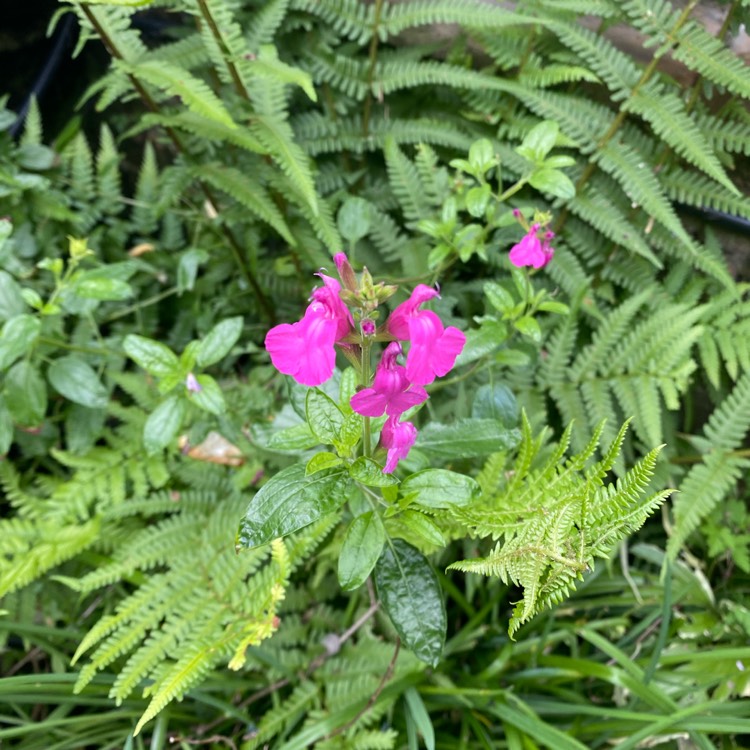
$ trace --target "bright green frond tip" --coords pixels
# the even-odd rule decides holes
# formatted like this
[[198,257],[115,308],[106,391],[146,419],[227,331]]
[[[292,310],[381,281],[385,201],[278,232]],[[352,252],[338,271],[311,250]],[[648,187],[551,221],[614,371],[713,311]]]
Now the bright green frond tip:
[[593,570],[595,556],[607,558],[620,541],[641,527],[647,518],[670,494],[673,490],[648,491],[661,446],[651,451],[614,483],[605,481],[620,452],[628,424],[624,424],[601,460],[593,461],[602,433],[603,423],[598,426],[584,451],[565,459],[570,436],[570,426],[556,449],[543,448],[545,441],[533,438],[530,426],[524,414],[522,443],[516,465],[497,486],[498,491],[486,494],[476,506],[456,510],[457,517],[475,537],[490,537],[497,544],[486,557],[455,562],[448,568],[501,578],[504,583],[523,587],[523,597],[515,606],[509,625],[511,638],[521,625],[545,609],[563,600],[587,571]]

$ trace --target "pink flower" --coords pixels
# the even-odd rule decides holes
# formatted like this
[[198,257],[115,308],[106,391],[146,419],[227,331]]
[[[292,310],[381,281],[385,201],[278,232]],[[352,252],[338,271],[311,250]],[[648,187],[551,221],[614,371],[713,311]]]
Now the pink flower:
[[368,337],[373,336],[376,332],[376,327],[375,322],[369,319],[365,319],[361,321],[361,330],[363,335]]
[[197,393],[202,391],[202,387],[192,372],[191,372],[186,376],[185,383],[186,387],[189,392]]
[[417,430],[411,422],[399,422],[399,416],[390,416],[386,421],[381,432],[380,442],[381,446],[387,449],[387,461],[382,473],[392,473],[395,469],[399,460],[406,458],[417,437]]
[[530,266],[537,269],[545,266],[552,258],[555,250],[549,245],[549,241],[554,237],[554,233],[546,231],[543,242],[538,236],[540,225],[534,223],[521,241],[510,250],[509,258],[512,264],[517,267]]
[[418,309],[420,305],[438,294],[436,290],[420,283],[414,290],[410,298],[395,309],[386,323],[388,331],[401,340],[409,340],[411,344],[406,363],[406,375],[409,381],[418,385],[426,385],[433,382],[436,377],[445,375],[453,366],[456,358],[465,345],[466,337],[461,331],[454,327],[445,328],[437,315],[431,311]]
[[408,409],[425,401],[429,397],[423,387],[411,383],[406,374],[406,368],[396,364],[396,358],[402,352],[399,342],[392,342],[386,348],[376,371],[372,387],[361,390],[352,397],[350,403],[353,410],[363,416],[378,417],[386,414],[391,417],[399,416]]
[[309,386],[319,385],[331,377],[335,364],[335,343],[347,335],[353,327],[353,320],[350,312],[339,296],[340,284],[333,278],[319,274],[325,286],[313,290],[312,299],[302,319],[296,323],[277,325],[268,332],[265,339],[265,346],[271,357],[272,363],[280,372],[290,375],[301,384]]

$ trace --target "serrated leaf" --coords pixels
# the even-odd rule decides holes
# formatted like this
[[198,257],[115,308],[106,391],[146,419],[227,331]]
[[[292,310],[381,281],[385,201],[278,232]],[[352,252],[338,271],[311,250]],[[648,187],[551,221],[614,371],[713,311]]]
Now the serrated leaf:
[[355,518],[350,525],[346,533],[339,556],[338,565],[338,578],[342,589],[346,591],[355,589],[364,583],[372,571],[382,553],[385,540],[385,532],[382,522],[377,513],[369,511]]
[[340,465],[343,463],[342,459],[335,454],[330,452],[321,452],[312,457],[307,463],[305,469],[305,474],[308,476],[322,470],[332,468]]
[[437,665],[442,654],[447,625],[445,608],[439,582],[435,573],[424,555],[402,539],[393,539],[385,548],[374,569],[374,576],[379,598],[402,641],[419,659],[433,666]]
[[47,374],[50,383],[62,396],[75,403],[91,408],[104,408],[108,402],[108,391],[93,368],[76,354],[56,359],[49,367]]
[[180,369],[178,357],[166,346],[154,340],[135,334],[130,334],[123,340],[123,348],[128,356],[132,359],[141,367],[156,377],[164,377],[171,374],[179,373]]
[[462,474],[443,469],[427,469],[411,475],[403,481],[400,490],[402,496],[413,495],[412,502],[434,509],[448,509],[452,507],[467,505],[479,495],[480,488],[477,482],[471,478]]
[[197,364],[201,367],[206,367],[220,361],[229,353],[240,337],[243,327],[243,320],[241,316],[237,316],[222,321],[213,327],[200,343],[196,358]]
[[383,473],[383,467],[371,458],[363,456],[359,456],[349,468],[351,478],[366,486],[377,487],[391,486],[398,483],[397,479],[391,475]]
[[339,434],[344,423],[344,416],[335,402],[321,390],[317,388],[313,388],[308,391],[306,399],[306,418],[313,434],[324,444],[333,444]]
[[144,426],[143,438],[147,453],[155,453],[169,445],[176,436],[182,425],[186,409],[186,405],[183,399],[178,395],[174,395],[159,404],[149,416]]
[[305,465],[301,463],[286,468],[270,479],[252,499],[238,530],[237,547],[253,548],[294,532],[337,510],[347,500],[350,484],[348,473],[344,468],[331,469],[318,472],[309,476],[305,476]]

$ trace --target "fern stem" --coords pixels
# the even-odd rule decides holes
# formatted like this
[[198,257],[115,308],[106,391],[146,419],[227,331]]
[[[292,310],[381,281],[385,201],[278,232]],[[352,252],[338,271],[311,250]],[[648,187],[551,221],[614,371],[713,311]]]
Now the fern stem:
[[380,21],[383,3],[383,0],[376,0],[375,6],[372,33],[368,55],[369,65],[367,76],[367,93],[364,104],[362,121],[363,137],[366,138],[369,136],[369,126],[372,104],[372,86],[377,58],[379,39],[377,31]]
[[229,58],[229,51],[226,47],[218,27],[205,0],[196,0],[202,16],[222,52],[222,56],[225,62],[231,78],[238,94],[243,98],[249,101],[250,99],[249,94],[240,76],[236,66]]
[[[693,464],[703,462],[706,458],[708,454],[692,454],[694,455],[678,456],[671,459],[669,463],[676,464]],[[728,451],[723,454],[727,457],[738,457],[742,458],[746,457],[750,457],[750,448],[746,449],[740,449],[732,451]]]
[[[603,136],[596,145],[595,153],[599,152],[612,140],[624,123],[628,115],[625,105],[630,100],[648,83],[655,73],[662,58],[669,50],[665,48],[662,54],[654,56],[631,91],[626,101],[621,105],[618,113]],[[597,168],[597,163],[591,159],[576,183],[575,187],[577,195],[593,175]],[[688,20],[691,12],[700,0],[691,0],[680,15],[670,33],[671,36],[681,29]],[[565,208],[558,217],[554,230],[557,234],[561,231],[570,212]]]
[[[240,245],[230,228],[224,224],[222,231],[240,271],[253,291],[260,306],[264,312],[270,324],[275,323],[275,310],[246,261]],[[83,4],[81,8],[107,50],[114,59],[124,60],[123,55],[106,32],[95,15],[87,5]],[[159,106],[135,75],[128,72],[127,76],[136,91],[148,109],[155,114],[160,114]],[[178,152],[187,157],[191,156],[181,139],[173,128],[165,125],[165,131]],[[207,199],[216,209],[219,214],[219,204],[215,198],[211,189],[202,180],[198,182]]]

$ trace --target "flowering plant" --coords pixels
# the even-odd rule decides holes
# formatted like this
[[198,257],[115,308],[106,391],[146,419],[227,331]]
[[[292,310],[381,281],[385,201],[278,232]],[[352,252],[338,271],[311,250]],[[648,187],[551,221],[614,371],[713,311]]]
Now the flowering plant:
[[[268,448],[291,452],[328,446],[270,478],[252,499],[238,531],[237,547],[252,548],[295,532],[346,507],[350,519],[338,555],[338,580],[344,591],[360,587],[372,575],[382,607],[390,617],[403,643],[423,660],[435,665],[442,651],[446,627],[443,599],[437,576],[424,554],[442,548],[449,540],[439,518],[476,503],[481,491],[477,481],[452,469],[456,461],[514,448],[520,439],[516,418],[503,422],[495,406],[506,398],[509,391],[482,385],[472,417],[447,425],[431,423],[419,429],[414,419],[442,378],[456,366],[483,360],[490,364],[493,351],[516,333],[538,344],[541,333],[533,314],[538,311],[566,312],[565,306],[546,299],[544,290],[534,293],[529,275],[517,266],[543,267],[552,258],[548,214],[534,215],[530,224],[518,210],[512,216],[528,233],[510,253],[510,277],[521,297],[520,303],[507,289],[491,281],[484,290],[494,312],[476,319],[480,326],[466,332],[445,323],[429,306],[440,298],[437,288],[420,282],[385,316],[383,306],[400,291],[397,286],[374,281],[366,266],[358,277],[344,252],[334,256],[338,279],[320,270],[319,280],[299,321],[276,325],[267,332],[264,344],[275,369],[295,380],[291,406],[305,422],[280,429],[269,439]],[[487,142],[480,141],[457,168],[481,183],[464,195],[464,182],[456,181],[456,196],[473,216],[479,213],[472,191],[483,190],[482,210],[490,230],[497,221],[496,207],[513,192],[490,198],[486,175],[498,164]],[[423,230],[437,233],[453,247],[465,233],[450,205],[442,211],[447,223],[424,223]],[[359,198],[342,207],[345,229],[362,206]],[[451,468],[429,468],[429,455],[444,459]],[[429,263],[439,272],[435,262],[448,262],[448,256],[432,253]],[[361,234],[354,225],[349,232],[353,245]],[[337,371],[337,353],[350,365]]]

